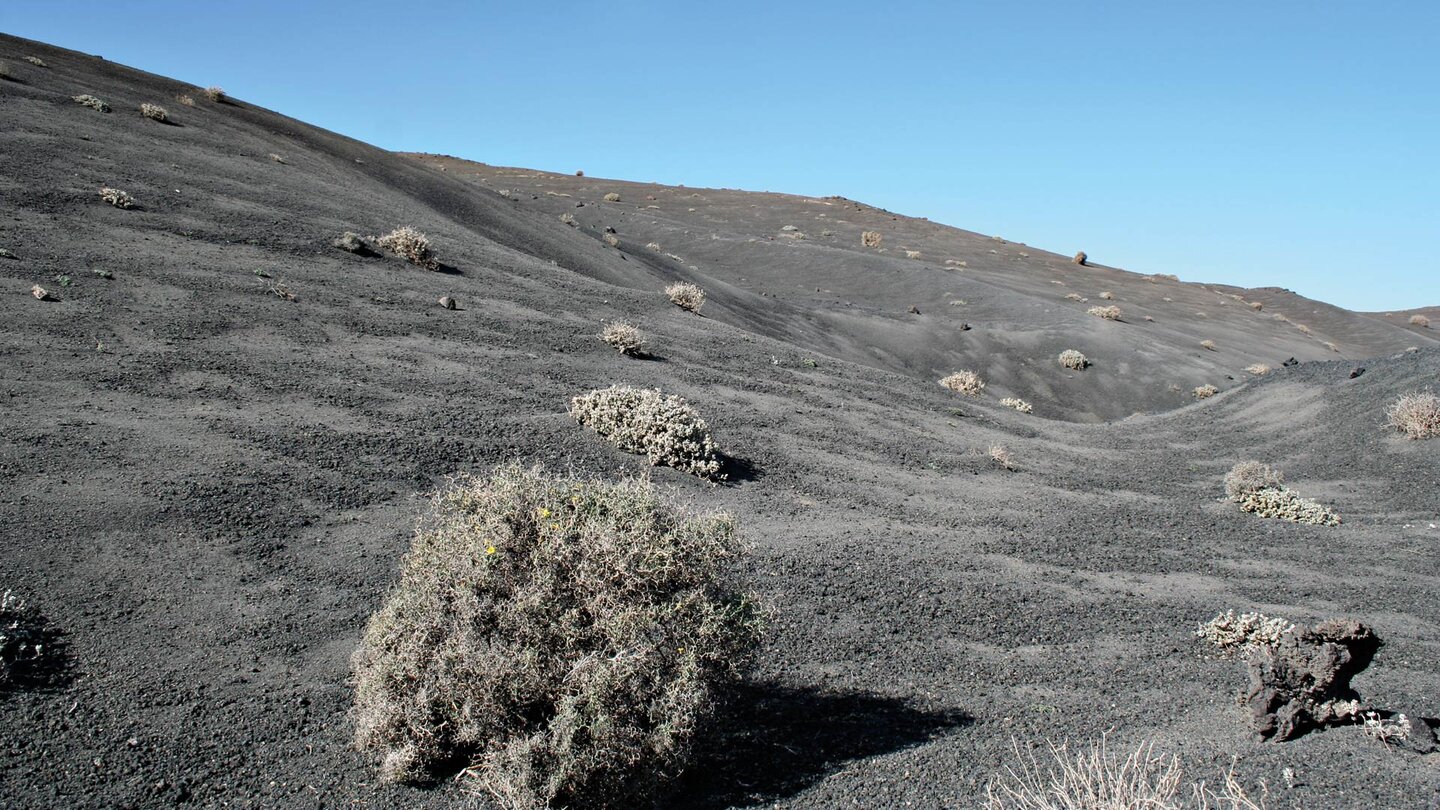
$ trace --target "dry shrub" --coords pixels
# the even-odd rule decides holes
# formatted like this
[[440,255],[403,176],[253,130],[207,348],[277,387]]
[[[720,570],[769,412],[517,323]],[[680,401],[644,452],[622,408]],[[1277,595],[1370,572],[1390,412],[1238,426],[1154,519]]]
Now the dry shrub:
[[1147,322],[1154,322],[1154,317],[1149,315],[1145,315],[1144,317],[1143,315],[1143,320]]
[[15,77],[10,68],[9,65],[4,62],[0,62],[0,80],[16,81]]
[[1411,736],[1411,725],[1407,717],[1403,712],[1391,717],[1385,717],[1374,711],[1365,711],[1363,715],[1362,731],[1366,737],[1386,745],[1396,745],[1408,742]]
[[1101,307],[1099,306],[1088,309],[1087,313],[1103,319],[1119,321],[1122,314],[1120,307],[1113,305]]
[[277,153],[270,153],[266,156],[274,162],[284,165],[286,161],[283,156]]
[[1263,310],[1263,303],[1258,301],[1249,302],[1249,307],[1258,312]]
[[974,371],[962,370],[949,375],[939,381],[940,385],[952,391],[971,397],[979,397],[985,386],[983,379]]
[[186,94],[181,94],[176,96],[176,100],[183,105],[191,107],[195,106],[195,102],[193,98]]
[[905,249],[904,254],[907,259],[920,259],[922,255],[920,251]]
[[638,356],[644,353],[646,342],[644,333],[636,327],[628,323],[617,321],[605,325],[600,335],[600,339],[617,350],[624,355]]
[[872,248],[878,248],[882,243],[883,239],[881,233],[874,231],[863,231],[861,237],[861,243],[863,247]]
[[1219,389],[1215,386],[1210,384],[1204,384],[1193,389],[1192,394],[1197,400],[1204,399],[1211,397],[1218,393]]
[[439,265],[432,252],[428,238],[424,233],[410,226],[404,226],[394,230],[387,234],[374,238],[375,243],[384,250],[401,257],[416,265],[430,269],[436,269]]
[[686,401],[677,396],[664,394],[658,390],[615,385],[605,389],[598,389],[572,399],[569,411],[579,424],[589,427],[624,452],[645,455],[650,464],[669,466],[701,477],[712,478],[719,474],[721,466],[708,425]]
[[1201,347],[1207,350],[1216,351],[1216,343],[1212,340],[1203,340],[1199,343]]
[[1412,325],[1424,328],[1428,328],[1430,321],[1425,315],[1417,314],[1411,316],[1408,322]]
[[1246,367],[1244,370],[1247,372],[1257,376],[1262,376],[1270,372],[1272,370],[1268,365],[1256,363]]
[[102,200],[117,208],[126,209],[132,208],[135,202],[133,197],[123,190],[107,187],[102,187],[99,191],[99,195]]
[[1232,610],[1217,615],[1209,621],[1198,626],[1195,635],[1226,652],[1248,652],[1265,647],[1273,647],[1279,644],[1283,636],[1295,631],[1295,624],[1284,619],[1269,617],[1257,612],[1237,614]]
[[1180,282],[1177,274],[1168,274],[1158,273],[1153,275],[1155,278],[1175,282]]
[[1087,263],[1088,257],[1084,251],[1078,251],[1072,259],[1072,263],[1083,266]]
[[102,100],[90,94],[83,94],[72,97],[72,101],[100,112],[107,113],[111,111],[109,105]]
[[1075,370],[1083,370],[1088,366],[1089,362],[1087,357],[1082,353],[1076,350],[1068,349],[1061,352],[1058,356],[1058,363],[1064,367]]
[[204,89],[202,92],[210,101],[218,103],[226,100],[226,94],[224,90],[217,86],[211,86]]
[[1248,495],[1265,488],[1278,488],[1283,486],[1283,473],[1257,460],[1247,460],[1238,463],[1224,476],[1223,483],[1226,494],[1231,500],[1239,501]]
[[1326,341],[1321,344],[1333,352],[1338,353],[1342,350],[1340,348],[1335,342]]
[[1123,759],[1109,751],[1104,735],[1087,749],[1071,753],[1067,744],[1049,744],[1051,762],[1042,767],[1032,750],[1022,750],[1018,743],[1011,743],[1018,768],[1008,765],[1004,775],[990,780],[986,790],[985,810],[1181,810],[1188,807],[1206,810],[1211,807],[1227,810],[1264,810],[1263,791],[1261,800],[1253,800],[1235,777],[1233,768],[1224,772],[1218,790],[1201,781],[1192,785],[1190,802],[1180,800],[1182,777],[1178,757],[1155,754],[1153,741],[1145,741]]
[[1412,439],[1426,439],[1440,437],[1440,397],[1428,392],[1417,392],[1403,395],[1396,400],[1387,411],[1387,424],[1399,430]]
[[1099,297],[1106,300],[1114,300],[1116,297],[1114,293],[1109,291],[1101,292]]
[[1284,486],[1282,473],[1258,461],[1250,460],[1237,463],[1224,477],[1224,486],[1227,497],[1239,504],[1242,510],[1253,513],[1260,517],[1273,518],[1314,525],[1340,525],[1340,516],[1317,501],[1304,498]]
[[619,202],[621,198],[619,194],[615,192],[611,192],[603,195],[603,200],[607,202]]
[[1006,447],[1000,444],[994,444],[989,447],[986,454],[998,465],[1004,469],[1013,471],[1014,467],[1012,456]]
[[1065,296],[1066,300],[1076,301],[1077,302],[1084,302],[1088,301],[1088,299],[1075,292],[1071,292]]
[[1003,406],[1012,408],[1022,413],[1033,413],[1033,407],[1030,403],[1018,398],[1008,397],[1002,399],[1000,403]]
[[148,103],[142,103],[139,108],[142,115],[147,118],[161,122],[168,122],[168,111],[164,108],[154,104]]
[[620,243],[617,236],[609,233],[602,234],[602,241],[607,245],[611,247],[618,247]]
[[670,301],[677,306],[692,313],[699,313],[705,301],[705,294],[703,289],[697,285],[686,282],[677,282],[666,287],[665,292]]
[[647,249],[657,252],[662,252],[662,247],[656,242],[651,242],[646,245]]
[[621,808],[646,805],[686,763],[692,738],[712,714],[725,688],[745,670],[759,641],[760,615],[753,597],[724,585],[726,571],[742,553],[733,518],[723,514],[692,516],[669,506],[646,481],[607,482],[547,477],[541,470],[507,465],[484,477],[460,478],[436,494],[401,565],[400,581],[368,624],[354,657],[356,741],[360,749],[380,755],[386,780],[420,780],[453,763],[470,763],[466,773],[504,808],[531,810],[553,807]]
[[48,64],[44,62],[41,58],[32,55],[21,57],[24,61],[37,67],[48,68]]
[[559,216],[559,220],[563,223],[572,227],[576,227],[576,221],[574,216],[569,213],[564,213]]

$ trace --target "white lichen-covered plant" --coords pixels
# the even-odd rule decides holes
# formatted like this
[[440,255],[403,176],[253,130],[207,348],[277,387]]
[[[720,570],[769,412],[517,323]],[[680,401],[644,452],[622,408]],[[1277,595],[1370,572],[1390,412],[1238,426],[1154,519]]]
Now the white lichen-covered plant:
[[646,343],[645,334],[636,327],[626,322],[617,321],[609,323],[604,326],[600,335],[600,339],[624,355],[637,356],[644,354]]
[[1192,396],[1197,400],[1210,398],[1218,393],[1219,389],[1215,386],[1211,384],[1204,384],[1193,389]]
[[1033,412],[1033,406],[1028,402],[1018,398],[1009,397],[1001,399],[1000,405],[1011,408],[1019,412],[1028,414]]
[[142,103],[139,108],[142,116],[160,122],[168,122],[168,111],[161,106],[149,103]]
[[1061,352],[1058,356],[1058,361],[1060,365],[1066,368],[1074,370],[1082,370],[1086,368],[1089,363],[1088,358],[1082,353],[1073,349],[1068,349]]
[[110,106],[102,100],[90,94],[81,94],[72,97],[72,101],[100,112],[107,113],[111,111]]
[[1276,646],[1284,636],[1293,632],[1296,627],[1293,623],[1281,618],[1272,617],[1256,612],[1236,614],[1232,609],[1218,615],[1197,627],[1196,636],[1214,645],[1224,652],[1249,652],[1263,648]]
[[412,226],[403,226],[373,240],[379,247],[416,265],[430,269],[436,269],[439,265],[433,253],[427,235]]
[[699,313],[705,301],[705,291],[700,287],[692,283],[684,282],[677,282],[666,287],[665,292],[670,301],[677,306],[692,313]]
[[963,370],[949,375],[941,379],[938,383],[944,388],[966,396],[979,397],[985,387],[985,382],[975,371]]
[[747,669],[758,643],[761,615],[754,598],[725,584],[726,573],[742,552],[733,519],[723,514],[691,515],[673,508],[645,481],[606,482],[550,477],[539,470],[507,465],[483,477],[460,478],[435,495],[401,566],[400,581],[368,623],[354,657],[356,744],[380,760],[381,777],[390,781],[423,780],[456,763],[466,767],[460,781],[513,810],[544,810],[551,807],[626,808],[649,806],[686,764],[696,730],[705,727],[723,690]]
[[1319,502],[1303,497],[1283,484],[1283,478],[1280,472],[1260,462],[1251,460],[1238,463],[1224,477],[1225,494],[1243,510],[1261,517],[1280,519],[1304,524],[1334,526],[1342,522],[1339,515]]
[[1100,306],[1092,307],[1086,311],[1089,314],[1107,320],[1120,320],[1122,316],[1122,310],[1117,306],[1112,305],[1108,306]]
[[123,209],[128,209],[134,206],[134,198],[128,193],[119,189],[108,187],[103,187],[98,191],[101,199],[112,206]]
[[720,474],[721,464],[708,424],[684,399],[656,390],[616,385],[608,388],[595,390],[572,399],[569,412],[578,423],[590,428],[624,452],[644,455],[651,464],[669,466],[701,477],[712,478]]

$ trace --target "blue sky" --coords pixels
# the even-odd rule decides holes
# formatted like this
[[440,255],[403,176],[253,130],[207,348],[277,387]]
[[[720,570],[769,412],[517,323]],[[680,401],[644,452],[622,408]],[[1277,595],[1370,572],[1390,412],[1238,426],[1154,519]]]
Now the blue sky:
[[6,0],[0,7],[0,30],[65,46],[200,85],[218,84],[237,97],[386,148],[446,153],[487,162],[637,180],[845,197],[1063,253],[1085,249],[1095,260],[1141,272],[1177,273],[1186,280],[1283,287],[1355,310],[1399,309],[1440,303],[1440,2],[1070,2],[565,2],[178,2],[170,0]]

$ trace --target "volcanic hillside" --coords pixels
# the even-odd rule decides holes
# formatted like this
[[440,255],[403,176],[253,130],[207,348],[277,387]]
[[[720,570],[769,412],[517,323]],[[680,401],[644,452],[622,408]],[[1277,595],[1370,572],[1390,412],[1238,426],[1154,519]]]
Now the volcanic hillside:
[[[1368,705],[1440,718],[1440,474],[1433,441],[1413,441],[1384,426],[1384,410],[1402,393],[1433,388],[1440,363],[1435,333],[1401,315],[1358,315],[1275,289],[1236,289],[1136,274],[831,198],[676,188],[490,167],[456,159],[392,154],[248,104],[72,51],[0,35],[0,249],[0,585],[44,618],[48,669],[0,694],[1,807],[454,807],[471,803],[462,783],[423,788],[377,785],[375,763],[352,748],[350,652],[395,577],[425,496],[447,477],[513,460],[606,479],[646,472],[677,501],[734,514],[752,551],[739,575],[772,613],[758,666],[667,807],[972,807],[1018,745],[1109,738],[1117,751],[1147,740],[1180,758],[1188,778],[1214,780],[1224,767],[1279,807],[1425,807],[1440,801],[1440,759],[1371,740],[1355,725],[1259,743],[1235,700],[1246,666],[1195,639],[1195,626],[1223,610],[1259,611],[1301,622],[1348,616],[1373,626],[1386,645],[1354,683]],[[566,414],[570,397],[619,382],[681,394],[708,420],[729,462],[719,486],[617,451]],[[1259,518],[1224,499],[1221,476],[1247,457],[1283,468],[1290,486],[1340,512],[1339,527]],[[330,246],[345,231],[371,236],[409,225],[427,233],[441,265],[434,269]],[[651,357],[625,357],[596,339],[603,322],[627,320],[650,334]],[[699,283],[708,296],[700,315],[672,306],[661,290],[678,279]],[[978,399],[936,385],[954,370],[975,370],[989,383]],[[1084,352],[1091,366],[1066,370],[1055,359],[1064,348]],[[129,209],[101,200],[102,186],[131,194]],[[1003,396],[1029,400],[1033,414],[1000,406]],[[165,123],[141,115],[142,103],[167,108]],[[1114,304],[1119,321],[1086,314]],[[93,95],[109,112],[71,100]]]

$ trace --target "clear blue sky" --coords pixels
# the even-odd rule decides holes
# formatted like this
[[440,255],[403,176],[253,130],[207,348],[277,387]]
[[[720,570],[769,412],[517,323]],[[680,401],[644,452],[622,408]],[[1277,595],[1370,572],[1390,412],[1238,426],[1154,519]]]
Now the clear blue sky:
[[238,97],[383,147],[453,154],[486,162],[656,182],[847,196],[898,211],[1067,253],[1082,248],[1098,261],[1138,271],[1176,273],[1187,280],[1284,287],[1356,310],[1440,304],[1440,2],[1221,1],[1029,2],[464,2],[211,2],[207,0],[3,0],[0,28],[201,85],[219,84]]

